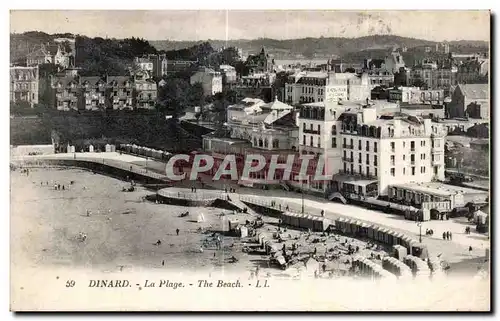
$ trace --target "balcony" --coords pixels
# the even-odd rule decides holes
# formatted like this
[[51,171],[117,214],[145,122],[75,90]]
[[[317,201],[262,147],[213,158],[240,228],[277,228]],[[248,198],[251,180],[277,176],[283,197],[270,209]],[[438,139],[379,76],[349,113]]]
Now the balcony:
[[368,174],[359,173],[354,171],[345,170],[339,170],[338,174],[344,174],[352,176],[356,178],[361,179],[375,180],[378,178],[370,173]]
[[342,157],[342,160],[345,162],[353,162],[354,161],[353,158],[346,157]]
[[353,145],[343,144],[342,147],[348,149],[352,149],[355,147]]
[[314,134],[319,135],[320,133],[320,131],[308,129],[304,129],[303,132],[305,134]]

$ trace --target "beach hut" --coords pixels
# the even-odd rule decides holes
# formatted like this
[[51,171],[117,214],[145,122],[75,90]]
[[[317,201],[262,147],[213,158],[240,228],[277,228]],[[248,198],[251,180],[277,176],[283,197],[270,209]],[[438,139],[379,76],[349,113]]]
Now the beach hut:
[[377,226],[373,225],[369,225],[366,229],[367,232],[367,236],[368,238],[373,240],[377,229]]
[[300,227],[299,216],[301,215],[294,213],[288,212],[289,217],[290,221],[290,225],[294,227],[298,228]]
[[93,145],[89,145],[88,147],[88,151],[91,153],[95,152],[94,151],[94,146]]
[[393,256],[397,259],[401,261],[405,260],[404,259],[408,254],[408,249],[405,247],[401,245],[395,245],[391,248],[393,248]]
[[343,222],[344,224],[345,219],[341,217],[336,219],[335,220],[335,228],[340,231],[343,231],[344,229]]
[[376,234],[376,240],[380,242],[383,242],[384,238],[384,234],[386,231],[386,229],[384,228],[379,228]]
[[281,215],[281,219],[284,224],[288,225],[293,226],[292,221],[292,216],[290,212],[285,212]]
[[105,147],[105,152],[111,152],[111,145],[110,144],[106,144]]

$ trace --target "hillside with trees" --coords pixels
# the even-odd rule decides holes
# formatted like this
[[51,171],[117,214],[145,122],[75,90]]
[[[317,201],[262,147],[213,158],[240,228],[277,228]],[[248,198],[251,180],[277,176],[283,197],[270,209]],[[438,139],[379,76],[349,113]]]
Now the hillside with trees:
[[[266,38],[262,38],[251,40],[208,40],[211,46],[216,49],[224,47],[236,47],[240,48],[247,54],[253,54],[259,52],[262,47],[265,47],[269,54],[273,55],[275,59],[298,58],[298,57],[311,58],[329,58],[333,56],[345,57],[351,53],[368,50],[390,50],[395,46],[400,47],[405,46],[409,48],[430,46],[434,47],[437,42],[420,39],[411,38],[392,35],[376,35],[356,38],[326,37],[279,40]],[[450,50],[462,53],[467,53],[479,51],[487,51],[489,46],[488,42],[482,41],[472,41],[462,40],[449,42],[450,46]],[[199,42],[161,40],[149,42],[159,50],[167,50],[180,49],[199,44]]]

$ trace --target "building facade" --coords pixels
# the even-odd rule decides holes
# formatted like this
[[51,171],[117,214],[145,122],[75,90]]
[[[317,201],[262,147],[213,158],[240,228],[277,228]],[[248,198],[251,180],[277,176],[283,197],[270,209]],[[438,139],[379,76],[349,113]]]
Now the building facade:
[[50,102],[56,109],[64,111],[75,110],[85,110],[94,111],[106,109],[135,109],[140,108],[151,109],[155,108],[157,97],[157,90],[156,83],[149,79],[143,79],[137,75],[131,76],[84,77],[68,75],[55,77],[51,77],[49,90]]
[[195,74],[191,76],[190,80],[190,84],[193,85],[196,83],[200,83],[202,85],[205,96],[211,96],[223,91],[222,82],[222,77],[221,73],[209,68],[203,68],[195,73]]
[[233,66],[227,65],[220,65],[220,69],[223,77],[223,83],[226,84],[232,84],[237,82],[237,75],[236,70]]
[[34,67],[10,67],[10,101],[17,102],[24,101],[29,103],[33,108],[34,104],[38,104],[39,98],[39,71],[38,66]]
[[421,84],[425,84],[428,89],[443,89],[447,95],[451,87],[457,84],[457,67],[446,64],[430,61],[424,61],[419,65],[414,67],[410,70],[408,80],[408,85],[421,87]]
[[289,76],[285,84],[285,95],[287,104],[300,104],[318,102],[336,102],[340,100],[364,100],[371,97],[371,90],[369,77],[367,73],[363,73],[359,75],[352,73],[318,72],[302,72]]
[[83,96],[84,109],[89,110],[101,110],[106,108],[106,98],[107,85],[106,80],[100,77],[82,77],[79,79]]
[[[359,187],[367,186],[367,182],[378,183],[377,189],[378,195],[387,195],[389,186],[395,184],[427,182],[444,179],[444,151],[446,131],[441,125],[430,120],[412,116],[385,119],[377,118],[377,112],[372,108],[366,108],[355,113],[344,113],[340,125],[343,167],[341,171],[344,175],[359,177]],[[359,194],[360,189],[347,191],[355,194]],[[337,186],[341,191],[343,180]],[[352,184],[352,178],[350,186],[355,186],[358,184]]]
[[385,69],[388,71],[392,72],[393,74],[399,72],[401,68],[405,68],[405,63],[402,55],[398,52],[392,52],[389,56],[385,57],[384,64],[385,62]]
[[490,115],[489,84],[459,84],[455,89],[451,97],[451,101],[447,106],[448,118],[460,118],[467,117],[479,119],[489,119]]
[[69,68],[70,66],[74,66],[75,58],[74,39],[73,42],[68,44],[68,41],[63,41],[62,40],[51,45],[47,45],[43,44],[38,48],[28,54],[26,58],[26,63],[28,67],[33,66],[37,66],[43,64],[55,64],[60,66],[63,68]]
[[109,93],[110,103],[113,110],[122,109],[134,109],[134,94],[133,79],[128,76],[109,76],[107,79],[107,84]]
[[135,91],[134,93],[135,103],[136,108],[150,109],[154,109],[156,104],[157,98],[157,86],[156,82],[151,79],[148,72],[144,71],[145,72],[138,72],[133,75]]
[[401,87],[389,89],[389,101],[394,102],[400,102],[410,104],[419,104],[440,105],[444,104],[444,89],[423,89],[416,87]]

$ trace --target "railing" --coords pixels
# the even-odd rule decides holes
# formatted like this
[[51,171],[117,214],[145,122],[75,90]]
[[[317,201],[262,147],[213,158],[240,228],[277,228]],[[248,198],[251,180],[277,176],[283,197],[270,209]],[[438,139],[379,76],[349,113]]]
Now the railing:
[[342,156],[342,160],[346,162],[353,162],[353,158],[343,157]]
[[137,165],[116,160],[109,159],[96,157],[95,155],[90,155],[86,157],[81,155],[86,153],[74,153],[73,156],[61,157],[40,157],[32,156],[20,157],[19,160],[25,161],[29,162],[33,160],[39,162],[50,161],[48,162],[67,161],[84,161],[103,164],[112,167],[120,169],[152,178],[165,181],[170,182],[167,176],[154,172]]
[[354,145],[343,144],[342,147],[348,149],[353,149],[354,147]]
[[181,192],[176,192],[178,193],[172,192],[161,191],[157,194],[164,197],[181,199],[190,200],[196,200],[200,201],[207,200],[223,199],[227,199],[227,195],[224,194],[226,193],[220,192],[208,192],[204,190],[202,191],[189,193]]

